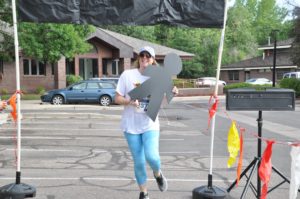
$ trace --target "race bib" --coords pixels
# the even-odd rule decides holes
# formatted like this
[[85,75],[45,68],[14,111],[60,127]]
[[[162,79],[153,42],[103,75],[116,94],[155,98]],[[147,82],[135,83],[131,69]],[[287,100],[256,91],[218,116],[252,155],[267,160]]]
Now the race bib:
[[149,102],[149,98],[143,98],[139,103],[139,104],[136,108],[136,112],[141,113],[143,113],[147,111],[148,106]]

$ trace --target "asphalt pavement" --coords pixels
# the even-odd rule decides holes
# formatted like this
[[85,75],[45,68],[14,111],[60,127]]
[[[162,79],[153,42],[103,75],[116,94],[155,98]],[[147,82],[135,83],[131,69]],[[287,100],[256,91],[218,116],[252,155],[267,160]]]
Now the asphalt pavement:
[[[22,139],[21,168],[22,176],[21,181],[37,188],[36,198],[43,199],[137,199],[139,192],[134,179],[132,159],[125,140],[119,126],[122,112],[122,106],[115,105],[108,107],[102,107],[96,104],[71,104],[56,106],[49,104],[42,104],[38,101],[21,101],[22,117],[21,127]],[[162,168],[169,182],[169,188],[167,192],[161,193],[158,189],[151,171],[148,166],[149,186],[150,199],[192,199],[192,189],[207,185],[207,180],[211,165],[210,148],[211,132],[208,128],[208,105],[209,97],[177,97],[168,105],[164,105],[160,112],[161,131],[160,150],[162,161]],[[227,134],[232,118],[246,129],[243,168],[249,165],[256,155],[257,151],[257,139],[251,133],[257,132],[257,112],[227,112],[224,107],[224,96],[220,96],[220,103],[215,123],[215,128],[213,166],[213,185],[225,190],[232,184],[236,177],[236,163],[233,168],[227,168]],[[298,104],[294,112],[263,112],[263,136],[286,142],[300,140],[298,119],[300,115]],[[0,127],[0,186],[15,182],[15,152],[14,139],[16,132],[15,124],[10,119]],[[274,145],[272,161],[285,177],[290,177],[290,159],[289,155],[290,147],[283,144]],[[269,194],[268,198],[286,198],[289,192],[289,183],[284,183]],[[244,177],[239,184],[228,194],[227,198],[240,198],[241,194],[245,187],[246,177]],[[281,177],[272,172],[272,178],[270,186],[282,181]],[[250,188],[247,193],[245,198],[256,198]],[[255,174],[252,181],[253,188],[257,187]],[[1,114],[8,116],[10,109]]]

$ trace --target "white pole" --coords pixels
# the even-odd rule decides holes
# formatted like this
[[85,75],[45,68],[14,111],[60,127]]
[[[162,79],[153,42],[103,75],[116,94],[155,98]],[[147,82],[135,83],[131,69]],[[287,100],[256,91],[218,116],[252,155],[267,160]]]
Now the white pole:
[[[222,60],[223,49],[225,34],[225,30],[227,18],[227,0],[225,0],[224,17],[223,28],[221,33],[221,37],[219,45],[218,56],[217,70],[216,77],[216,82],[214,92],[214,96],[217,97],[218,93],[218,82],[220,75],[220,71]],[[214,141],[215,123],[215,115],[214,115],[211,122],[211,141],[210,158],[211,156],[210,163],[210,175],[212,175],[213,165],[213,149]],[[215,102],[215,97],[213,102]]]
[[15,59],[16,77],[16,81],[17,101],[17,172],[20,172],[21,152],[21,109],[20,90],[20,79],[19,60],[19,52],[18,33],[17,27],[16,8],[16,1],[14,0],[12,0],[12,4],[13,20],[14,35],[15,55]]

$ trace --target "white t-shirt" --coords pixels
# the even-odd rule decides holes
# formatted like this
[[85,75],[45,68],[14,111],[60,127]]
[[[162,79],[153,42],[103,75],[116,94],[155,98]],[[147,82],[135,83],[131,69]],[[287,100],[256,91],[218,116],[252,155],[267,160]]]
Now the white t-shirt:
[[[141,111],[135,107],[131,105],[126,105],[124,109],[122,116],[121,127],[123,131],[128,133],[135,134],[140,134],[150,130],[159,130],[159,121],[157,117],[154,123],[150,117],[148,117],[144,111]],[[117,93],[123,96],[125,96],[126,99],[130,99],[130,96],[128,94],[131,90],[135,88],[149,78],[149,77],[144,76],[140,73],[138,69],[132,69],[130,70],[125,70],[120,77],[118,83],[116,90]]]

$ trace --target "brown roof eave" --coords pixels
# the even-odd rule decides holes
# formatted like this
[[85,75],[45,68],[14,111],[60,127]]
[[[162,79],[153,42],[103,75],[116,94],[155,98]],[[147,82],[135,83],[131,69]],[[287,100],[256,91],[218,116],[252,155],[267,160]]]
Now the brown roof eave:
[[130,46],[126,44],[114,37],[108,34],[107,33],[100,30],[98,30],[86,39],[88,40],[86,41],[90,41],[94,39],[100,40],[110,45],[111,46],[120,50],[120,57],[126,57],[133,58],[133,48]]

